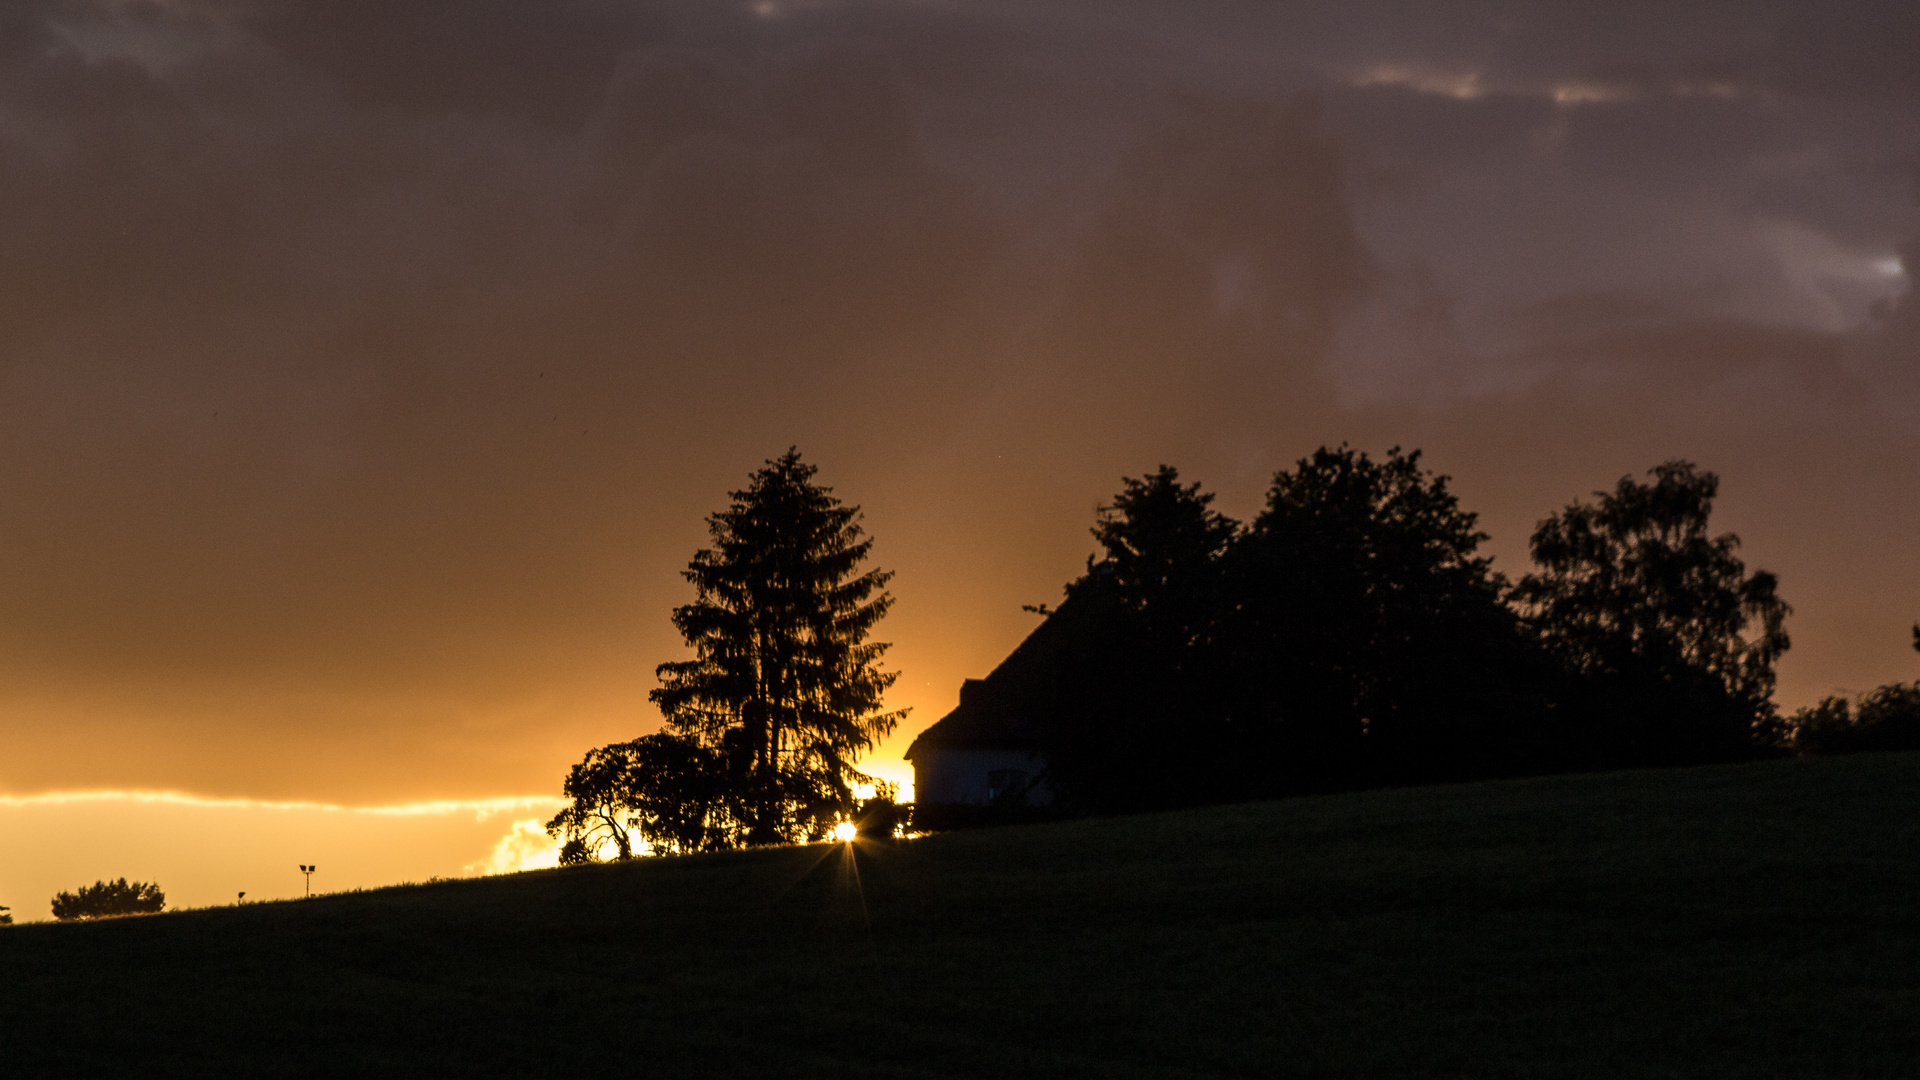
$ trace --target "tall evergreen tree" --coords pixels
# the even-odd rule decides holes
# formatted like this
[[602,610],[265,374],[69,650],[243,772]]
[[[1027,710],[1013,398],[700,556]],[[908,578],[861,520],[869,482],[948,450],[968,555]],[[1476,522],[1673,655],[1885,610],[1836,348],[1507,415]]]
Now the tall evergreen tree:
[[1125,607],[1140,614],[1146,630],[1165,648],[1198,645],[1208,637],[1222,601],[1221,560],[1238,533],[1238,523],[1210,508],[1215,495],[1201,491],[1198,483],[1181,485],[1176,468],[1162,464],[1156,473],[1140,478],[1123,478],[1123,488],[1111,505],[1101,507],[1093,534],[1104,550],[1108,577]]
[[699,551],[683,575],[696,588],[696,601],[675,609],[672,621],[696,654],[693,659],[659,665],[660,686],[651,696],[675,730],[719,752],[729,804],[727,843],[792,842],[817,837],[857,808],[855,785],[877,782],[854,767],[857,758],[893,730],[905,711],[884,711],[881,697],[898,675],[878,667],[887,645],[866,640],[893,602],[885,587],[891,572],[860,569],[873,545],[859,524],[860,508],[843,504],[814,479],[817,470],[792,449],[754,474],[747,488],[731,493],[732,506],[708,518],[713,547]]
[[1101,507],[1093,532],[1104,556],[1072,585],[1044,643],[1050,675],[1034,688],[1051,723],[1045,737],[1050,783],[1070,806],[1101,812],[1164,808],[1212,801],[1219,797],[1213,759],[1218,754],[1221,680],[1213,633],[1223,601],[1221,563],[1239,525],[1211,508],[1213,497],[1196,483],[1182,484],[1175,468],[1164,466],[1142,478],[1126,478],[1112,504]]

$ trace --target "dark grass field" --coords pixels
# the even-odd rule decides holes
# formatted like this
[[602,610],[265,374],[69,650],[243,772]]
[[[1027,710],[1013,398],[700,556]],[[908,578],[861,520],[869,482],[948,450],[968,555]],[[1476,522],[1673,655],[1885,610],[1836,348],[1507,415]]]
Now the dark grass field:
[[1419,789],[935,836],[884,849],[784,849],[568,870],[81,925],[29,925],[0,931],[0,1076],[273,1076],[1102,1077],[1920,1077],[1920,755],[1869,756]]

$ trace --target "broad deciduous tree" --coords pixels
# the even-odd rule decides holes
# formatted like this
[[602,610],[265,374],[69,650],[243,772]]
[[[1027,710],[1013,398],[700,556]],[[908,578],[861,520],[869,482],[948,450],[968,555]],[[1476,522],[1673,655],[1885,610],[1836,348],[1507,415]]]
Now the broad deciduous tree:
[[632,790],[637,780],[629,742],[591,749],[581,762],[572,767],[563,786],[563,794],[573,802],[546,824],[549,835],[566,837],[561,856],[564,865],[590,861],[606,844],[613,844],[617,860],[632,858]]
[[1542,758],[1532,743],[1545,705],[1541,675],[1550,669],[1503,601],[1504,584],[1477,549],[1485,538],[1440,477],[1421,468],[1419,454],[1391,450],[1382,461],[1344,446],[1323,449],[1276,475],[1263,513],[1245,529],[1211,509],[1211,498],[1168,467],[1125,484],[1093,529],[1104,551],[1044,630],[1023,647],[1052,677],[1031,679],[1054,726],[1048,741],[1049,779],[1073,804],[1092,810],[1131,810],[1394,782],[1508,774],[1525,770]]
[[715,754],[694,740],[671,733],[660,733],[594,749],[571,770],[562,792],[574,801],[547,823],[548,834],[564,838],[562,864],[589,862],[610,843],[617,859],[631,858],[638,838],[656,853],[682,853],[713,848],[727,831],[722,769]]
[[1709,518],[1718,483],[1716,475],[1677,459],[1651,469],[1648,483],[1623,476],[1612,491],[1596,492],[1593,502],[1574,503],[1539,524],[1530,543],[1537,570],[1520,580],[1513,596],[1546,645],[1591,687],[1596,765],[1654,765],[1737,759],[1755,752],[1758,730],[1773,714],[1774,663],[1790,644],[1783,623],[1791,608],[1779,597],[1776,576],[1763,571],[1747,573],[1734,534],[1710,535]]
[[1450,489],[1448,478],[1422,468],[1419,453],[1393,448],[1379,461],[1345,446],[1321,449],[1276,475],[1264,508],[1235,549],[1232,563],[1237,681],[1243,691],[1233,720],[1245,747],[1238,760],[1260,771],[1240,782],[1253,794],[1335,789],[1360,784],[1495,775],[1526,768],[1527,728],[1539,718],[1528,650],[1502,597],[1505,584],[1478,549],[1487,538]]

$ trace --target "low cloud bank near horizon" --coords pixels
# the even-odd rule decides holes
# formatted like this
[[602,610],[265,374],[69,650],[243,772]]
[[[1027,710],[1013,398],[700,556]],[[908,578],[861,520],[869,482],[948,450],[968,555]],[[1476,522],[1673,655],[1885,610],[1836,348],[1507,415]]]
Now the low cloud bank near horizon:
[[1094,504],[1165,460],[1250,514],[1272,472],[1324,442],[1419,446],[1483,517],[1503,569],[1519,572],[1533,521],[1620,476],[1681,455],[1723,474],[1722,517],[1797,608],[1782,701],[1912,676],[1903,627],[1920,613],[1920,305],[1910,285],[1920,253],[1920,16],[1902,4],[1627,5],[1591,17],[1537,4],[1490,17],[1476,5],[711,3],[497,0],[32,0],[0,16],[0,717],[8,744],[0,790],[161,786],[214,794],[360,801],[552,789],[586,747],[653,729],[652,666],[681,654],[666,617],[710,514],[761,460],[797,443],[843,496],[862,505],[901,604],[881,630],[913,717],[888,756],[1006,652],[1083,562]]
[[160,884],[171,910],[239,903],[291,899],[304,895],[308,882],[298,866],[317,866],[311,883],[316,894],[456,877],[504,873],[557,866],[558,843],[545,836],[540,824],[565,804],[555,796],[539,796],[361,806],[196,797],[168,792],[86,791],[23,797],[0,796],[0,900],[19,921],[48,920],[54,894],[121,877]]

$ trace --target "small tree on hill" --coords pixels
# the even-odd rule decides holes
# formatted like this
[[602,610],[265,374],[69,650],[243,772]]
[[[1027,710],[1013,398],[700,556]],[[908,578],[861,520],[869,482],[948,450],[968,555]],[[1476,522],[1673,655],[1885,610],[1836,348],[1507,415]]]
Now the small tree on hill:
[[635,778],[631,788],[632,825],[655,853],[689,853],[721,846],[731,815],[726,796],[726,778],[720,756],[694,739],[669,733],[658,733],[632,742]]
[[580,763],[573,766],[563,786],[563,794],[574,801],[545,825],[548,834],[565,838],[560,859],[565,866],[591,861],[599,850],[611,842],[620,861],[633,857],[631,832],[633,771],[629,744],[623,743],[591,749]]
[[12,925],[14,920],[10,912],[10,908],[4,905],[0,905],[0,926],[8,925]]
[[844,505],[813,479],[817,470],[792,449],[753,475],[746,490],[732,492],[732,506],[708,518],[713,547],[699,551],[684,574],[696,589],[696,600],[673,611],[673,622],[696,653],[693,659],[659,665],[660,686],[651,696],[674,730],[698,742],[718,760],[727,807],[715,843],[758,844],[816,838],[857,809],[856,785],[887,786],[853,768],[856,759],[892,731],[904,713],[882,710],[882,696],[897,676],[878,667],[886,646],[866,639],[893,602],[884,589],[891,573],[860,569],[873,544],[859,525],[859,507]]
[[112,882],[100,881],[71,893],[63,891],[54,897],[51,904],[53,917],[62,921],[88,920],[129,915],[158,913],[165,908],[165,895],[156,883],[129,883],[125,877]]
[[574,801],[546,824],[549,835],[565,838],[561,855],[563,866],[588,862],[610,842],[618,860],[632,858],[636,836],[657,853],[682,853],[708,849],[724,831],[724,778],[717,756],[695,741],[669,732],[593,749],[570,773],[562,791]]

